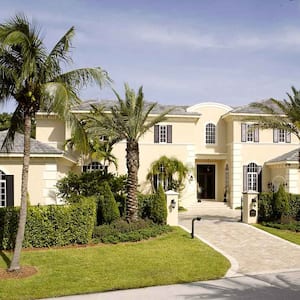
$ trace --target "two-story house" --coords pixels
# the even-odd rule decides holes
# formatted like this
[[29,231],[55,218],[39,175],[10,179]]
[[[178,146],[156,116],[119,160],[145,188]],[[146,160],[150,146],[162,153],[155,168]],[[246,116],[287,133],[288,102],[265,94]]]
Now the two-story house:
[[[279,184],[284,184],[286,190],[292,193],[299,193],[299,142],[297,138],[282,130],[262,130],[255,127],[250,117],[260,116],[260,112],[248,106],[234,108],[218,103],[207,102],[189,106],[176,106],[172,112],[168,115],[166,121],[155,126],[140,139],[140,155],[139,186],[140,190],[146,192],[150,190],[150,185],[146,179],[151,163],[164,155],[177,158],[187,165],[189,172],[185,185],[180,197],[181,204],[186,207],[197,201],[197,190],[201,190],[200,198],[215,201],[225,201],[233,208],[240,206],[242,193],[246,191],[265,191],[278,188]],[[32,156],[30,169],[29,190],[29,197],[31,204],[46,204],[61,203],[56,194],[55,183],[70,171],[77,172],[95,170],[103,167],[100,162],[83,159],[78,153],[72,152],[65,147],[65,142],[70,136],[70,130],[67,125],[51,114],[39,113],[36,119],[36,140],[32,140]],[[17,143],[11,153],[0,152],[0,206],[13,205],[19,205],[20,193],[22,158],[22,138],[17,135]],[[126,174],[125,147],[125,140],[115,145],[113,153],[118,159],[118,170],[110,165],[110,171],[120,174]],[[90,105],[96,101],[88,101],[73,110],[75,114],[89,113]],[[166,110],[166,106],[158,105],[153,114]],[[113,102],[105,100],[104,104],[108,107]],[[0,135],[0,143],[4,135],[3,131]]]

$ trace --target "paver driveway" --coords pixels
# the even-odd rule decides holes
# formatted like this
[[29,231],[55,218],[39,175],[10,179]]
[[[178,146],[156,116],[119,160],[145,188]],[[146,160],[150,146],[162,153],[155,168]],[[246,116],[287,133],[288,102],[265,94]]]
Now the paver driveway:
[[226,276],[231,276],[245,274],[255,274],[271,272],[276,272],[288,270],[300,270],[300,247],[291,243],[271,235],[252,226],[239,222],[240,218],[240,210],[230,210],[224,203],[206,202],[202,202],[194,205],[189,211],[179,214],[179,224],[191,231],[191,221],[193,217],[198,216],[202,218],[199,222],[195,221],[195,234],[201,239],[215,248],[230,259],[232,267]]

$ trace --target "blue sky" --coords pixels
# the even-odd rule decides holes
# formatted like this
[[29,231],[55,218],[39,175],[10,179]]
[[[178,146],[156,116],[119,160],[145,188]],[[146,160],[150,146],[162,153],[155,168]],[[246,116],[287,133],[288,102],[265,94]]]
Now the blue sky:
[[[76,35],[73,42],[73,68],[99,66],[107,70],[114,82],[114,88],[123,96],[125,81],[135,90],[143,84],[145,99],[166,104],[191,105],[201,102],[214,101],[233,106],[237,106],[272,97],[284,100],[292,85],[300,90],[300,0],[141,0],[8,0],[1,0],[0,23],[4,22],[17,13],[22,12],[39,25],[46,45],[50,49],[69,28],[74,25],[76,30]],[[94,87],[90,87],[82,92],[82,99],[115,99],[110,89],[99,90]],[[8,108],[0,108],[2,110],[13,109],[11,104]]]

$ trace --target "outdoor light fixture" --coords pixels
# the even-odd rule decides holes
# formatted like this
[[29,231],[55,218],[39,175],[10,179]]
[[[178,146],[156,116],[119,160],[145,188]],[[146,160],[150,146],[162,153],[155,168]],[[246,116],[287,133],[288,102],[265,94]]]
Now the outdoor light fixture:
[[196,220],[199,221],[201,220],[201,216],[200,218],[199,216],[192,219],[192,228],[191,237],[193,240],[194,236],[194,223]]
[[176,207],[176,202],[173,198],[171,201],[171,206],[174,210]]
[[257,203],[256,198],[253,198],[251,202],[252,202],[252,207],[255,208],[256,208],[256,201]]

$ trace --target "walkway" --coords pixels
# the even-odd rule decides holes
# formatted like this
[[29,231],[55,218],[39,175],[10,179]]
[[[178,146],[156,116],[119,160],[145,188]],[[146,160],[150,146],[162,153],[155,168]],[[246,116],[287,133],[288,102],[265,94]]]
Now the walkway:
[[300,270],[300,246],[295,245],[284,240],[280,239],[246,224],[239,222],[240,218],[240,210],[231,210],[223,203],[209,202],[207,201],[196,204],[186,212],[179,214],[179,224],[191,231],[191,221],[193,217],[199,216],[203,219],[195,222],[195,234],[201,239],[216,249],[231,260],[232,266],[226,276],[232,276],[244,274],[253,274],[277,272],[289,270]]

